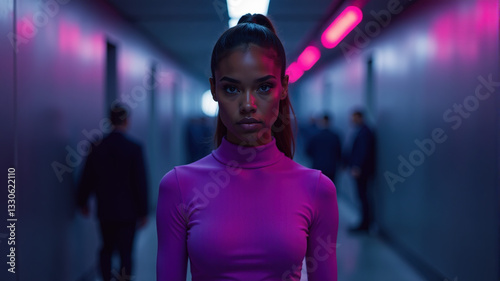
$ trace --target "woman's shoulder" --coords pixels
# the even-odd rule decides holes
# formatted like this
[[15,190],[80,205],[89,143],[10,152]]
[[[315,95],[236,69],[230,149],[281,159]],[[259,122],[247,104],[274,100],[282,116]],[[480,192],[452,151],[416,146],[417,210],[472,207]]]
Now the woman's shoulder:
[[315,185],[317,190],[316,193],[322,194],[326,194],[334,192],[336,193],[335,188],[336,190],[334,183],[325,175],[319,170],[310,168],[302,165],[289,158],[286,158],[286,165],[289,166],[289,172],[302,178]]
[[214,169],[218,164],[218,163],[210,153],[208,155],[194,162],[187,164],[174,166],[172,169],[165,174],[161,182],[162,183],[171,183],[175,181],[178,181],[179,177],[193,177],[199,175],[197,174],[202,174]]
[[307,178],[310,182],[315,183],[319,183],[323,185],[330,181],[332,181],[319,170],[310,168],[303,165],[285,156],[281,162],[283,169],[288,173],[299,176],[302,178]]
[[322,173],[320,171],[320,176],[318,180],[316,195],[319,197],[331,198],[334,197],[336,198],[336,188],[332,180],[328,177]]
[[282,164],[286,166],[286,169],[294,173],[298,173],[304,175],[308,175],[318,177],[321,172],[320,170],[310,168],[303,165],[287,157],[283,157]]
[[176,188],[178,182],[177,180],[176,167],[174,167],[174,168],[167,172],[163,177],[160,182],[160,190],[163,189],[169,189]]
[[172,170],[192,170],[201,169],[212,168],[218,163],[214,158],[212,154],[213,153],[210,153],[202,158],[193,162],[185,164],[175,166]]

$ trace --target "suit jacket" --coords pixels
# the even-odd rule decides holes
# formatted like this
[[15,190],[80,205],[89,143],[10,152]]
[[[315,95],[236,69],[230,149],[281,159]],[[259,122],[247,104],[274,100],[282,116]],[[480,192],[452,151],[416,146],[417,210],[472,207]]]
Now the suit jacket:
[[341,160],[341,146],[340,139],[336,133],[329,129],[322,129],[316,134],[311,138],[307,146],[306,152],[312,159],[312,168],[320,170],[326,175],[331,177],[334,176],[338,166]]
[[375,139],[374,135],[371,130],[364,124],[360,126],[360,127],[353,141],[351,148],[350,154],[348,157],[348,164],[351,168],[355,166],[361,168],[361,177],[369,177],[373,175],[375,171]]
[[145,165],[141,146],[127,138],[124,134],[114,131],[104,138],[101,143],[94,145],[91,152],[87,158],[77,193],[77,202],[79,207],[86,206],[88,198],[91,194],[95,194],[97,201],[97,214],[99,219],[109,221],[114,221],[131,222],[147,215],[147,182]]

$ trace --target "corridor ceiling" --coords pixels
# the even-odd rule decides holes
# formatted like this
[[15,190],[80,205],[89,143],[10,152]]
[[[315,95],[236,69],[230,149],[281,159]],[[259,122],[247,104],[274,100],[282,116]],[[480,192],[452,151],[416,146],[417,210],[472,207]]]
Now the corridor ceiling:
[[[228,27],[228,14],[225,0],[108,0],[124,17],[148,36],[176,61],[197,78],[204,82],[210,75],[210,58],[213,46],[218,38]],[[343,0],[270,0],[268,15],[272,20],[279,36],[284,44],[289,62],[295,59],[309,41],[308,36],[325,21]]]
[[[210,76],[210,60],[212,49],[217,39],[228,27],[228,16],[226,0],[107,0],[111,5],[127,20],[144,33],[182,67],[201,82],[205,82]],[[422,1],[416,0],[271,0],[269,5],[268,14],[274,24],[278,34],[284,45],[288,64],[297,59],[298,55],[310,44],[320,45],[319,40],[321,34],[339,13],[348,5],[355,5],[363,8],[363,20],[358,27],[365,30],[370,22],[380,21],[373,14],[387,13],[394,7],[404,10],[409,6]],[[314,66],[315,70],[326,64],[333,58],[342,54],[339,48],[329,49],[321,48],[322,55],[320,61]],[[390,22],[392,27],[400,13],[391,14]],[[356,32],[351,32],[343,41],[352,42]],[[455,0],[439,0],[444,3]],[[420,5],[420,9],[425,9],[425,5]],[[236,1],[248,1],[246,0],[232,0]]]

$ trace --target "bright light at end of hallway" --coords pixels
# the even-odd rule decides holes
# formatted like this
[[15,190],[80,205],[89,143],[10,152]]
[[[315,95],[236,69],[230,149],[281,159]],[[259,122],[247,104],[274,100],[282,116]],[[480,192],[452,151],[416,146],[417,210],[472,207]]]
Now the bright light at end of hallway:
[[213,100],[212,95],[210,90],[208,90],[203,94],[202,99],[202,110],[205,115],[212,117],[216,116],[218,109],[218,103]]
[[339,44],[347,34],[349,34],[361,21],[363,17],[362,11],[357,7],[353,6],[349,6],[329,25],[322,35],[321,40],[322,44],[327,48],[333,48]]
[[270,0],[227,0],[227,4],[229,19],[230,17],[229,23],[229,27],[232,27],[236,25],[240,17],[248,13],[254,14],[255,13],[267,15]]

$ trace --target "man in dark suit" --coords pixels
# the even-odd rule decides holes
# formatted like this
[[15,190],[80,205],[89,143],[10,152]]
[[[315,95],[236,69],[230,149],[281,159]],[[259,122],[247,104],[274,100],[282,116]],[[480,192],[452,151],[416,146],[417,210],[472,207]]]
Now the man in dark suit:
[[109,116],[114,130],[99,143],[95,143],[90,154],[88,155],[77,193],[77,203],[83,214],[87,216],[89,212],[87,202],[90,195],[95,193],[97,204],[97,214],[100,224],[102,239],[102,247],[100,251],[100,268],[103,281],[110,281],[112,277],[111,260],[115,248],[119,252],[121,261],[121,270],[112,275],[131,276],[132,264],[132,249],[136,228],[144,226],[147,220],[147,183],[144,159],[141,146],[127,138],[124,134],[128,127],[128,111],[124,105],[114,105]]
[[369,196],[368,184],[375,171],[375,138],[373,133],[365,123],[362,111],[354,111],[352,115],[351,120],[355,128],[354,131],[354,136],[350,151],[348,151],[347,160],[347,164],[351,174],[355,181],[362,209],[362,220],[359,226],[350,229],[351,231],[360,232],[368,232],[373,221],[373,216]]
[[335,183],[335,176],[341,160],[341,145],[339,136],[335,132],[330,129],[330,117],[325,113],[319,125],[320,129],[316,134],[311,137],[307,145],[306,152],[308,156],[312,158],[312,168],[320,170]]

